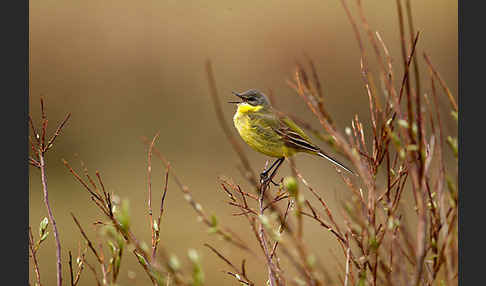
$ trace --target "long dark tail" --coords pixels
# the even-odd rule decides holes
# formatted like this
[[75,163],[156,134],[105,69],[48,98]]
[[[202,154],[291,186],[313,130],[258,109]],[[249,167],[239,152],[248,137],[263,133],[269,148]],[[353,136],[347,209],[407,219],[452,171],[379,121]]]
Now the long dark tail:
[[340,162],[333,158],[327,155],[322,151],[321,150],[316,154],[328,160],[334,164],[338,166],[351,174],[356,175],[353,171],[344,165]]

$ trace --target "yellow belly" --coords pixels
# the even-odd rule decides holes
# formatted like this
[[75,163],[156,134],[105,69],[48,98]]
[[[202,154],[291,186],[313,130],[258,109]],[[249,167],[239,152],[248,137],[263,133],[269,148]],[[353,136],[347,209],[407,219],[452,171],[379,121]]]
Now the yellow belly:
[[241,137],[250,147],[259,152],[271,157],[288,157],[294,154],[293,150],[286,147],[280,137],[271,127],[266,125],[264,122],[250,118],[246,113],[237,112],[233,117],[234,124]]

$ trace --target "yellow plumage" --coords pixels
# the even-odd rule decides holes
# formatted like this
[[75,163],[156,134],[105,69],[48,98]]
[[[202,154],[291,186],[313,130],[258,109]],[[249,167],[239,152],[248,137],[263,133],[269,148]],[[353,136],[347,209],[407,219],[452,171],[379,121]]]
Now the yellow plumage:
[[309,141],[309,137],[288,117],[280,119],[270,110],[261,106],[253,106],[246,103],[240,103],[236,112],[233,118],[234,124],[243,140],[251,147],[257,151],[269,156],[278,158],[291,156],[298,152],[317,153],[301,149],[294,148],[286,145],[282,137],[275,130],[286,128],[297,133],[305,139]]
[[237,110],[233,118],[234,124],[242,139],[251,147],[255,150],[268,156],[279,158],[280,162],[285,158],[293,155],[298,152],[305,152],[325,158],[349,172],[353,172],[333,158],[325,154],[319,147],[312,143],[310,139],[299,126],[288,117],[280,118],[273,109],[265,95],[256,90],[249,90],[241,94],[233,93],[244,101],[232,103],[238,103]]

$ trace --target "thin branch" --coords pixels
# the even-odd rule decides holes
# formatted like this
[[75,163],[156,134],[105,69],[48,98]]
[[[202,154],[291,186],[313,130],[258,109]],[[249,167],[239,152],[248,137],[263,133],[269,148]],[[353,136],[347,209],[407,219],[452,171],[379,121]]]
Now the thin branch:
[[62,286],[62,273],[61,250],[61,246],[57,227],[56,222],[54,218],[52,210],[49,203],[48,192],[47,180],[46,169],[43,152],[39,152],[39,160],[41,172],[41,178],[43,190],[44,197],[44,201],[46,208],[48,212],[48,216],[53,228],[54,236],[56,243],[56,257],[57,269],[56,267],[57,273],[57,285]]
[[149,147],[148,154],[148,163],[147,167],[148,181],[148,214],[149,224],[151,231],[151,240],[152,250],[153,252],[152,259],[155,254],[156,242],[156,232],[154,224],[153,216],[152,203],[152,185],[151,176],[152,166],[151,162],[152,156],[152,150],[155,143],[159,135],[159,131],[154,137]]
[[66,124],[69,119],[71,115],[71,113],[68,113],[64,120],[61,123],[53,135],[49,140],[46,146],[46,150],[45,151],[49,150],[53,146],[54,142],[56,139],[60,134],[63,129],[65,124]]
[[[277,270],[271,258],[265,233],[264,227],[262,222],[260,222],[259,227],[258,234],[261,241],[263,247],[263,251],[266,258],[270,286],[275,286],[279,285],[277,281]],[[266,190],[269,188],[269,182],[273,179],[273,175],[275,175],[275,172],[273,172],[269,179],[265,182],[261,184],[258,206],[259,210],[260,219],[263,219],[264,213],[264,208],[263,204]]]
[[438,72],[432,64],[429,57],[425,52],[423,55],[426,62],[435,78],[437,79],[448,97],[450,103],[453,109],[457,112],[458,112],[458,107],[456,102],[451,92],[447,86],[444,80],[443,80]]
[[37,284],[40,286],[42,286],[41,282],[40,281],[40,272],[38,263],[37,258],[37,251],[35,248],[34,243],[35,245],[34,239],[32,233],[31,227],[29,225],[29,249],[31,253],[31,256],[33,260],[33,266],[36,277]]
[[160,228],[161,218],[164,212],[164,204],[166,195],[168,188],[168,181],[170,168],[170,164],[169,164],[166,170],[165,178],[165,182],[164,189],[161,201],[159,216],[158,215],[157,224],[158,229],[156,232],[155,243],[152,250],[152,260],[153,260],[156,254],[157,248],[159,242],[160,232]]
[[72,256],[71,251],[67,252],[69,253],[69,264],[70,274],[70,278],[71,286],[74,286],[74,277],[73,273],[72,260]]
[[231,262],[213,247],[210,245],[206,243],[202,244],[212,251],[222,260],[227,264],[235,271],[238,273],[240,272]]
[[[414,37],[415,31],[414,27],[412,13],[411,2],[410,0],[406,0],[406,8],[408,23],[409,25],[410,41],[414,42]],[[418,60],[415,56],[413,60],[415,77],[416,87],[416,94],[419,95],[421,94],[420,75],[418,63]]]

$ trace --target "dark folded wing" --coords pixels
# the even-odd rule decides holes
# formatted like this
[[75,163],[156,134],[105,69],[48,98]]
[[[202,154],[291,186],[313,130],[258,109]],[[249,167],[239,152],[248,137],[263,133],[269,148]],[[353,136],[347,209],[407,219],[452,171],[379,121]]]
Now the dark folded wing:
[[299,150],[304,151],[317,152],[315,153],[320,152],[320,149],[301,136],[299,133],[293,131],[285,125],[281,125],[279,128],[275,129],[275,132],[281,136],[286,146]]

